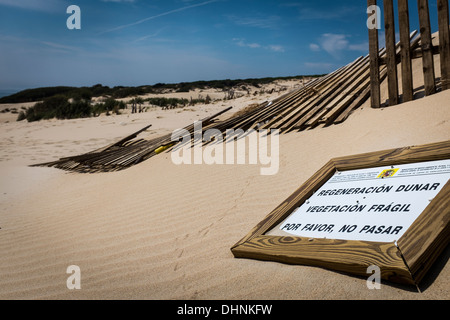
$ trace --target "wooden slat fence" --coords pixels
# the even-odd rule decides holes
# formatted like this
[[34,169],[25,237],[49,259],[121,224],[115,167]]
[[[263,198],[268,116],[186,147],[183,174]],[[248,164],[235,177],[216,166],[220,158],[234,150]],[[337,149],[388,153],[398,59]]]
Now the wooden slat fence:
[[[410,46],[410,26],[409,5],[407,0],[398,0],[398,16],[400,39],[400,55],[395,50],[395,29],[394,0],[383,0],[384,12],[386,48],[386,58],[384,59],[378,54],[378,32],[376,28],[369,29],[369,46],[371,85],[371,104],[374,109],[382,106],[380,95],[380,79],[381,67],[385,64],[387,69],[389,105],[397,105],[400,101],[397,65],[401,62],[402,88],[402,102],[414,100],[414,91],[411,59],[422,58],[424,81],[424,89],[426,97],[435,93],[440,89],[445,90],[450,89],[450,52],[449,29],[449,7],[448,0],[437,0],[439,35],[439,46],[433,46],[429,4],[429,0],[417,0],[420,29],[420,48]],[[434,58],[436,54],[440,54],[441,74],[440,82],[436,77],[435,72]],[[377,0],[367,0],[368,7],[377,5]]]

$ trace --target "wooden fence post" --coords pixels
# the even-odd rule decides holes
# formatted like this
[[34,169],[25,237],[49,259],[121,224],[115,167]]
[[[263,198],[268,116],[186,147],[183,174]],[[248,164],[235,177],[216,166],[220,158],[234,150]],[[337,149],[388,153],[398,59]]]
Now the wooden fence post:
[[[369,42],[370,76],[370,88],[371,104],[372,108],[380,108],[381,104],[380,86],[379,55],[378,32],[378,28],[369,28]],[[367,2],[368,8],[372,6],[377,6],[377,0],[368,0]],[[379,14],[376,10],[375,13],[369,13],[369,17],[374,14]],[[380,19],[381,17],[377,16],[376,19]]]
[[428,0],[418,0],[419,17],[420,29],[422,45],[422,55],[423,67],[424,79],[425,95],[428,96],[436,93],[434,62],[432,46],[431,32],[429,11]]
[[396,57],[395,32],[394,9],[393,0],[384,0],[384,16],[385,24],[386,52],[386,56],[388,75],[389,106],[398,105],[398,81],[397,66]]
[[449,29],[449,4],[448,0],[437,0],[438,8],[439,35],[440,46],[439,44],[440,52],[441,78],[442,90],[450,89],[450,52]]
[[402,86],[403,96],[403,102],[413,101],[413,85],[412,66],[410,48],[410,30],[409,15],[408,0],[398,0],[399,18],[400,43],[401,53]]

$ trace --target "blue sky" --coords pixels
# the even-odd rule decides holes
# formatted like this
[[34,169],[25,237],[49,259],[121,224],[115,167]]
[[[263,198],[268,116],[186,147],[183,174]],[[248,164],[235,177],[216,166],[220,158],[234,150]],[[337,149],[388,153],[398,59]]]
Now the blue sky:
[[[328,73],[368,53],[366,18],[366,1],[357,0],[335,1],[326,0],[304,1],[282,0],[151,0],[0,0],[0,89],[21,89],[45,86],[67,85],[72,86],[91,86],[99,83],[110,86],[130,86],[203,80],[302,75]],[[65,24],[70,15],[65,12],[69,5],[78,5],[81,10],[81,30],[69,30]],[[415,8],[411,7],[412,29],[418,29]],[[430,10],[435,14],[435,1],[430,1]]]

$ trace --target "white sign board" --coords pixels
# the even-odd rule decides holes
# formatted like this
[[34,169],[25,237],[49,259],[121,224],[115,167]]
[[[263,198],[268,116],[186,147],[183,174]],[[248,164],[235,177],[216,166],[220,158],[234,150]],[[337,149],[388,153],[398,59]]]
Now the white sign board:
[[291,214],[280,226],[281,231],[297,236],[312,238],[319,238],[387,242],[393,242],[399,239],[419,216],[450,179],[450,160],[444,160],[409,164],[389,167],[384,167],[338,172],[330,179],[308,200]]

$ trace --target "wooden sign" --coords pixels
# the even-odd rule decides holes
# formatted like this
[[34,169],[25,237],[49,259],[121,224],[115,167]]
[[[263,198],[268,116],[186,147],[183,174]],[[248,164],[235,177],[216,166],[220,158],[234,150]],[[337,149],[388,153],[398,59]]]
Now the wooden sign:
[[405,284],[419,284],[435,260],[448,244],[450,239],[450,141],[439,143],[403,148],[334,159],[330,161],[281,204],[231,249],[235,257],[256,259],[317,266],[367,277],[367,268],[372,265],[380,267],[382,279]]
[[267,234],[274,235],[292,235],[313,238],[320,238],[388,242],[395,242],[400,238],[441,190],[450,178],[450,160],[442,160],[394,166],[336,172],[333,176],[302,205],[298,208],[284,221]]

